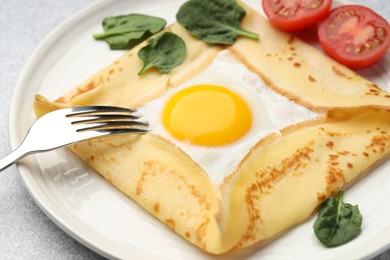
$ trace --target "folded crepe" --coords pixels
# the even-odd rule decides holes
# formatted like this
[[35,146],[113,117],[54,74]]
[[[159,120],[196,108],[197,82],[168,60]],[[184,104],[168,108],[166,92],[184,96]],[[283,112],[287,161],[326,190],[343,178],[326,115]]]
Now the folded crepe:
[[382,90],[375,84],[361,77],[355,72],[340,64],[308,44],[290,34],[281,32],[270,25],[267,20],[253,10],[241,3],[245,8],[247,12],[241,24],[243,28],[261,34],[261,40],[257,42],[246,38],[241,38],[230,48],[245,65],[260,76],[275,91],[314,111],[326,111],[336,107],[341,108],[345,107],[370,106],[388,108],[390,101],[390,94]]
[[[263,77],[268,85],[280,93],[313,110],[327,111],[327,115],[295,125],[290,126],[259,141],[243,159],[235,171],[226,178],[221,185],[215,185],[204,170],[191,158],[169,141],[157,135],[150,134],[113,136],[81,142],[72,146],[71,150],[121,191],[182,237],[207,252],[220,254],[240,249],[270,238],[307,219],[326,198],[334,194],[389,153],[390,147],[390,103],[388,93],[301,41],[275,29],[263,18],[248,7],[244,6],[248,13],[243,22],[244,28],[259,32],[262,36],[259,42],[240,38],[230,49],[251,69]],[[177,34],[185,41],[187,48],[187,57],[184,63],[167,74],[152,71],[139,78],[136,74],[143,66],[136,54],[145,43],[141,44],[69,92],[52,102],[39,95],[35,98],[34,109],[38,117],[54,109],[83,105],[112,105],[135,108],[157,97],[206,68],[221,49],[208,45],[193,37],[176,22],[167,29]]]

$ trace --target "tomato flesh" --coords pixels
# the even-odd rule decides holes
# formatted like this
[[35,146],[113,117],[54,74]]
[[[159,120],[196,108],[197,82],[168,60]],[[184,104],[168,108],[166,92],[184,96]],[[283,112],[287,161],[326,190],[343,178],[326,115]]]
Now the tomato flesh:
[[326,16],[330,9],[333,0],[263,0],[262,5],[265,13],[269,19],[270,22],[276,27],[283,30],[291,32],[298,31],[309,27],[314,25],[320,21]]
[[320,25],[318,29],[318,38],[323,49],[332,57],[336,60],[345,65],[352,68],[362,68],[367,67],[375,63],[386,54],[390,46],[390,27],[387,21],[370,9],[362,6],[354,5],[346,5],[334,9],[324,21]]

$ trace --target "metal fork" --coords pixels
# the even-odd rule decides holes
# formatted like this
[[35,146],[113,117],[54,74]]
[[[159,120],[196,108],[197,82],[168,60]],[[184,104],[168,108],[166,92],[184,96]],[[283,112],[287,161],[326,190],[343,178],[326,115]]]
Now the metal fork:
[[30,154],[47,151],[72,144],[83,140],[115,134],[136,133],[144,133],[148,131],[148,123],[141,121],[135,110],[124,108],[108,106],[81,106],[81,107],[58,109],[45,115],[36,121],[29,130],[25,138],[19,146],[7,156],[0,160],[0,172],[20,159]]

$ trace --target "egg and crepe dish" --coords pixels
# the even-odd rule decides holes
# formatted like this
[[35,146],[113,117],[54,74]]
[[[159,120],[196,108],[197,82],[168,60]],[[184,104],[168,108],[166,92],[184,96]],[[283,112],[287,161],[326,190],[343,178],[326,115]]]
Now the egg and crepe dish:
[[262,36],[259,41],[239,37],[234,45],[226,48],[207,44],[193,37],[177,22],[164,29],[180,36],[188,47],[185,62],[166,75],[153,70],[141,76],[136,75],[143,65],[136,54],[147,42],[142,43],[105,68],[53,102],[40,95],[36,96],[34,109],[38,117],[58,108],[88,105],[111,105],[137,109],[151,125],[151,131],[145,134],[120,135],[90,140],[72,145],[70,149],[117,188],[178,234],[204,251],[215,254],[231,252],[277,236],[287,229],[308,219],[326,198],[333,195],[390,153],[390,94],[294,36],[275,29],[259,14],[244,4],[239,4],[247,10],[241,26]]

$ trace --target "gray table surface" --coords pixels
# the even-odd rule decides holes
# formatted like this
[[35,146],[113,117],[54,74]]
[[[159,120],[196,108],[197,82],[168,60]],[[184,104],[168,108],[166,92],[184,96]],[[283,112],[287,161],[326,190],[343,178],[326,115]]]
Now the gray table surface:
[[[31,198],[22,181],[15,166],[12,166],[0,174],[0,259],[101,259],[103,258],[80,244],[54,224],[40,209]],[[80,9],[94,2],[93,0],[69,0],[65,1],[43,0],[11,0],[0,0],[1,9],[0,16],[1,29],[0,34],[0,103],[1,107],[0,118],[0,158],[10,152],[10,147],[8,135],[8,113],[13,90],[19,74],[32,52],[48,33]],[[356,0],[353,2],[369,6],[390,21],[390,6],[386,0]],[[374,259],[390,259],[390,250],[379,255]]]

